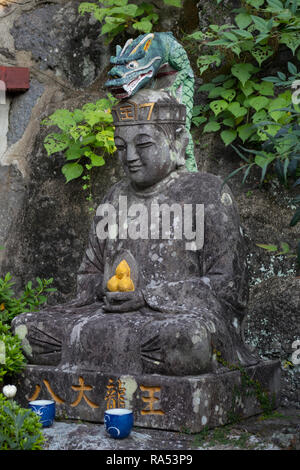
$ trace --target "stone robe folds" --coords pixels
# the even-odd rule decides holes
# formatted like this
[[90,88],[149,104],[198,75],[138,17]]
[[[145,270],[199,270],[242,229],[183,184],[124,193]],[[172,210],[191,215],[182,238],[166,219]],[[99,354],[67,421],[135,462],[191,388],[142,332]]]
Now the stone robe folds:
[[[114,206],[118,221],[120,197],[127,202],[128,219],[115,238],[99,239],[99,235],[104,226],[103,219],[107,214],[99,215],[103,206],[99,206],[90,231],[89,245],[78,273],[78,296],[75,302],[52,309],[48,307],[40,312],[23,314],[15,319],[13,324],[15,331],[23,340],[23,346],[30,363],[76,367],[108,373],[112,372],[133,374],[156,373],[168,375],[197,375],[208,372],[222,370],[218,357],[233,365],[239,363],[246,365],[257,363],[257,359],[249,352],[242,339],[241,328],[248,296],[246,264],[243,239],[236,204],[228,187],[222,188],[222,181],[212,174],[175,171],[155,186],[144,190],[136,191],[126,179],[114,185],[102,203]],[[171,217],[171,239],[151,238],[151,208],[155,204],[179,204],[182,208],[182,219],[184,223],[184,204],[192,204],[193,230],[203,230],[197,224],[195,206],[204,203],[204,246],[196,251],[186,249],[186,243],[192,242],[184,237],[175,239],[174,234],[181,222]],[[137,311],[121,313],[112,313],[103,311],[107,280],[115,274],[115,269],[124,258],[128,262],[135,288],[141,290],[146,305]],[[131,204],[141,204],[148,209],[148,231],[145,225],[130,231],[130,226],[139,216],[130,213]],[[126,229],[131,233],[149,234],[147,239],[133,239],[124,235]]]

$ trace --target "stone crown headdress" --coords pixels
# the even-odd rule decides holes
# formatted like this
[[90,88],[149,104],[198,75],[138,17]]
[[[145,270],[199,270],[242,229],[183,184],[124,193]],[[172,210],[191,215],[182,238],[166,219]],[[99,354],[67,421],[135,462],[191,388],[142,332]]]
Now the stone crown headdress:
[[136,103],[135,101],[131,100],[121,102],[112,108],[112,114],[115,127],[116,126],[147,124],[162,124],[173,123],[185,125],[186,117],[186,107],[175,100],[152,102],[150,98],[149,102]]

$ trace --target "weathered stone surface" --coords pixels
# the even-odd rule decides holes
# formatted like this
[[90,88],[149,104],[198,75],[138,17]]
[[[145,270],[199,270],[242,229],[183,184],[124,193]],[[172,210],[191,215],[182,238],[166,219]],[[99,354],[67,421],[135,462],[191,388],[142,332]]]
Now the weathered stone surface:
[[297,410],[291,408],[287,409],[277,409],[274,414],[263,419],[259,416],[248,418],[239,422],[195,434],[191,434],[184,426],[180,432],[165,431],[156,429],[146,429],[134,427],[129,437],[122,440],[113,439],[108,436],[102,424],[69,422],[56,420],[52,427],[42,429],[46,440],[44,450],[110,450],[112,458],[114,453],[116,457],[120,455],[119,451],[135,450],[137,458],[144,450],[175,450],[179,451],[190,450],[192,455],[193,464],[203,459],[203,453],[196,454],[196,450],[300,450],[299,434],[300,428],[300,420]]
[[[13,166],[0,166],[0,217],[1,221],[0,228],[0,245],[6,245],[7,242],[12,232],[16,231],[16,221],[22,206],[26,192],[26,188],[21,173]],[[0,266],[2,261],[5,262],[6,255],[5,251],[0,251]]]
[[245,338],[248,343],[259,352],[260,356],[269,359],[280,359],[282,367],[281,394],[281,403],[287,406],[291,404],[296,407],[300,407],[300,366],[296,364],[293,365],[293,343],[300,338],[300,278],[272,278],[254,287],[252,290],[248,307],[249,311],[248,315],[245,320]]
[[16,142],[22,137],[25,130],[28,125],[30,119],[31,113],[39,97],[43,94],[44,90],[44,86],[36,80],[34,79],[30,81],[30,89],[25,93],[13,98],[11,102],[10,112],[9,119],[9,128],[7,136],[7,141],[8,147]]
[[24,50],[31,51],[33,58],[38,62],[40,69],[45,70],[50,67],[58,76],[63,75],[77,88],[89,86],[97,77],[109,59],[109,50],[99,35],[99,23],[93,19],[90,15],[80,16],[78,12],[79,2],[70,2],[63,6],[50,4],[39,7],[29,13],[25,13],[16,20],[11,31],[15,41],[16,50]]
[[[29,365],[19,378],[16,384],[18,389],[16,399],[25,407],[31,399],[55,398],[58,417],[103,423],[104,410],[108,407],[125,407],[134,410],[134,421],[136,426],[170,430],[182,430],[183,427],[191,432],[198,432],[205,427],[211,428],[229,423],[234,415],[244,418],[252,415],[259,414],[262,410],[253,389],[245,387],[239,371],[231,371],[220,374],[207,374],[191,377],[170,377],[157,374],[149,375],[126,375],[102,374],[98,372],[67,367],[33,366]],[[251,379],[259,381],[262,390],[267,390],[275,407],[279,405],[278,394],[280,375],[277,361],[268,361],[244,369]]]

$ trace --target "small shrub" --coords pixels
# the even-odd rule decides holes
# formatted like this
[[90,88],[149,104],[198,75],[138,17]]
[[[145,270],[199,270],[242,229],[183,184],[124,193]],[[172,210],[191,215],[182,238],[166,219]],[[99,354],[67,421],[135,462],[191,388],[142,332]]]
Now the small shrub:
[[37,415],[30,410],[25,409],[19,406],[14,400],[10,400],[4,397],[4,395],[0,393],[0,450],[42,450],[44,439],[42,432],[42,425]]
[[28,282],[22,294],[18,298],[12,288],[14,284],[11,274],[7,273],[4,278],[0,278],[0,320],[2,323],[10,325],[13,318],[18,314],[38,310],[39,307],[47,301],[47,297],[43,294],[56,291],[56,289],[48,287],[53,283],[53,277],[47,280],[45,279],[36,278],[37,286],[33,288],[31,280]]
[[43,125],[52,126],[57,126],[61,132],[52,132],[46,136],[44,143],[48,156],[52,155],[59,152],[64,152],[66,162],[61,169],[67,182],[81,177],[84,182],[82,189],[90,194],[85,198],[89,201],[92,201],[90,178],[90,171],[95,167],[99,167],[105,164],[105,156],[115,153],[113,120],[111,112],[111,108],[116,101],[109,93],[108,98],[99,100],[95,103],[87,103],[80,109],[76,109],[72,112],[65,109],[59,109],[42,122]]
[[0,320],[0,384],[7,373],[10,375],[21,372],[24,368],[26,364],[25,359],[22,353],[21,347],[21,343],[20,339],[16,336],[12,335],[9,325],[5,325]]

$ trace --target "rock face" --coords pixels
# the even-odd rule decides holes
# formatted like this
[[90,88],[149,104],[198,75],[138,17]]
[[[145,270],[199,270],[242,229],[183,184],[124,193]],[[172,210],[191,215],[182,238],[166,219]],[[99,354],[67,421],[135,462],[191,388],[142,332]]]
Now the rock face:
[[[91,216],[80,183],[76,181],[66,184],[60,170],[65,158],[61,155],[48,158],[42,142],[49,130],[39,124],[41,120],[59,108],[73,109],[87,102],[97,100],[103,92],[102,86],[106,78],[105,70],[112,48],[105,45],[99,34],[99,25],[87,14],[82,17],[77,14],[78,2],[58,2],[38,5],[33,2],[25,2],[21,5],[0,6],[0,65],[29,67],[31,74],[31,88],[26,94],[8,98],[9,127],[6,137],[1,134],[0,151],[0,244],[6,247],[0,253],[0,275],[10,271],[20,287],[37,276],[54,279],[58,291],[50,300],[51,304],[72,298],[76,287],[76,273],[86,245]],[[295,193],[280,189],[273,183],[258,189],[259,175],[255,175],[243,186],[238,175],[228,182],[238,202],[245,237],[248,245],[251,294],[249,308],[249,324],[245,325],[246,340],[257,345],[261,356],[281,359],[283,365],[291,356],[292,333],[299,321],[296,306],[297,269],[295,259],[270,253],[257,247],[257,243],[271,244],[289,243],[292,254],[300,237],[300,224],[292,229],[288,226],[293,213],[290,202]],[[202,136],[194,149],[199,169],[225,177],[239,166],[240,159],[214,135]],[[122,173],[115,158],[111,157],[104,166],[94,173],[93,189],[95,208],[111,185],[120,179]],[[230,9],[238,6],[236,1],[228,0],[217,6],[207,0],[201,0],[198,4],[200,29],[214,22],[221,24],[230,17]],[[162,30],[171,29],[179,39],[180,26],[190,33],[195,27],[196,0],[185,0],[183,9],[174,16],[163,15],[164,26]],[[282,375],[282,399],[284,405],[297,402],[296,388],[299,383],[295,368],[286,367]],[[275,295],[278,284],[289,301],[284,303],[282,312],[266,295],[266,284]],[[280,338],[281,346],[276,349],[270,340],[266,341],[263,333],[267,328]],[[270,326],[260,329],[265,314]],[[196,93],[195,102],[201,102],[202,97]],[[266,308],[259,308],[258,297]]]
[[63,6],[56,4],[46,4],[28,13],[21,15],[15,22],[11,32],[14,38],[16,50],[30,51],[33,58],[38,64],[40,70],[49,69],[55,71],[55,76],[62,76],[71,82],[75,88],[87,87],[94,81],[109,61],[109,49],[104,45],[104,41],[99,35],[99,23],[89,15],[81,16],[77,13],[80,2],[70,2]]
[[256,349],[262,357],[269,359],[280,358],[282,365],[282,382],[281,399],[283,405],[291,405],[296,407],[300,407],[300,395],[299,380],[300,364],[292,364],[297,361],[295,351],[300,348],[300,342],[297,347],[295,343],[300,338],[300,278],[290,278],[282,279],[274,277],[255,286],[252,290],[248,308],[249,313],[246,318],[244,328],[245,338],[249,345]]

